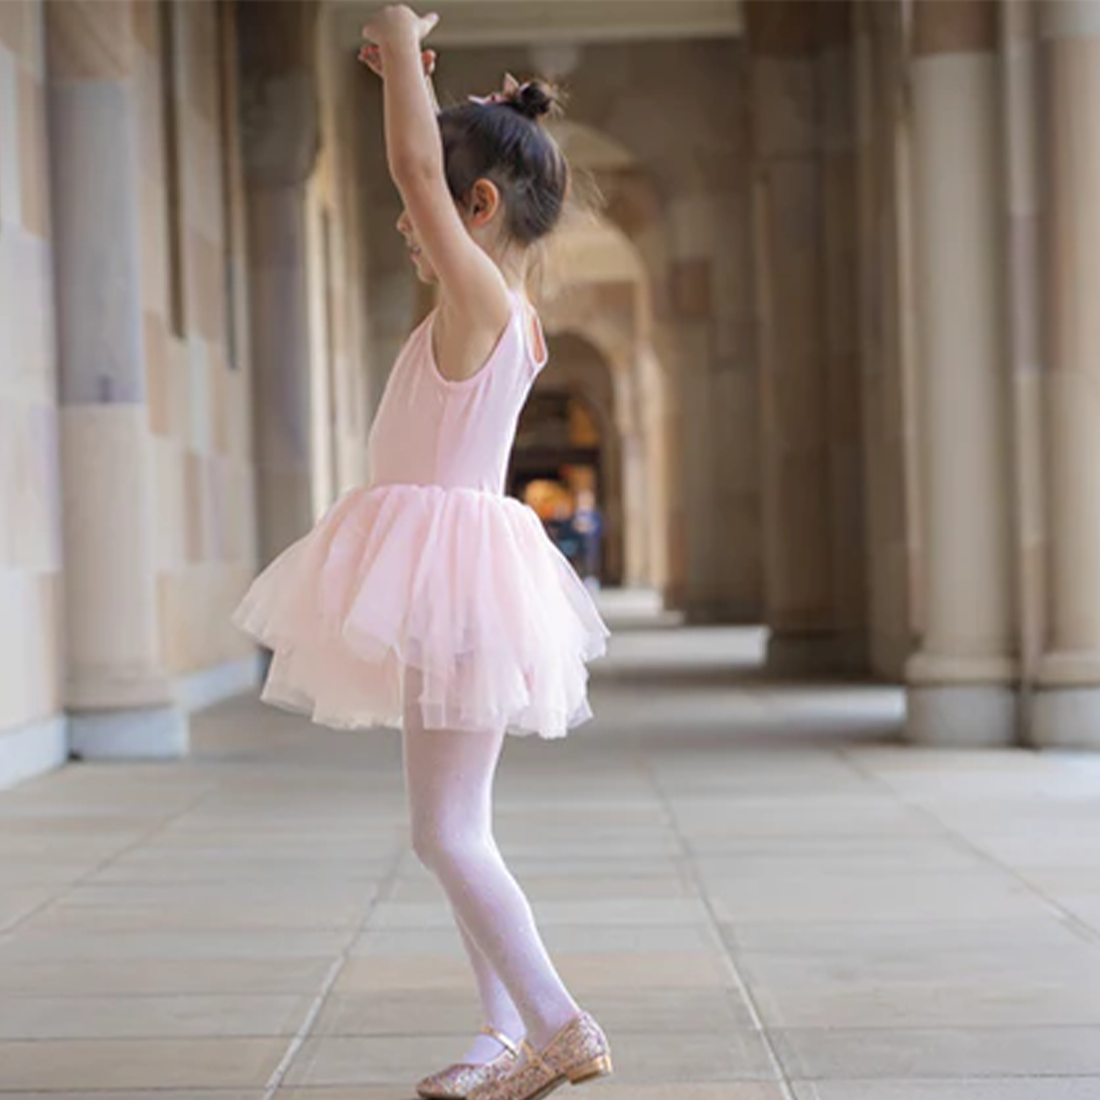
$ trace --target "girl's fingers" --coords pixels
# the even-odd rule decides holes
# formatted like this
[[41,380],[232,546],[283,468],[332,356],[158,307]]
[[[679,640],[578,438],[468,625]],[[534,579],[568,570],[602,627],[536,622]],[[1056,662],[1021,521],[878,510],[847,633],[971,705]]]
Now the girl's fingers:
[[420,36],[422,40],[427,37],[439,22],[440,16],[436,13],[430,13],[420,18],[419,24],[420,32]]
[[383,76],[383,70],[381,62],[380,55],[376,49],[374,50],[368,47],[364,47],[359,52],[358,57],[360,61],[364,63],[374,72],[379,76]]
[[[358,53],[358,58],[380,76],[383,75],[382,57],[380,47],[374,44],[368,44],[361,47]],[[423,50],[422,55],[422,65],[426,74],[431,75],[435,70],[438,58],[437,52],[433,50]]]

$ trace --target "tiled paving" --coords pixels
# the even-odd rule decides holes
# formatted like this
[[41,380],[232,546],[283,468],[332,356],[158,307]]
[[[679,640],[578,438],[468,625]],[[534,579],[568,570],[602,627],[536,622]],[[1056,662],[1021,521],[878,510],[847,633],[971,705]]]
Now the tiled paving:
[[[751,668],[761,640],[751,631],[671,629],[650,618],[638,599],[614,598],[608,614],[622,626],[593,680],[598,720],[562,743],[511,740],[497,788],[501,844],[533,897],[548,943],[577,994],[607,1025],[619,1072],[589,1094],[636,1100],[1100,1100],[1100,758],[1062,754],[919,751],[894,744],[902,698],[892,689],[768,685]],[[132,1100],[405,1100],[418,1076],[456,1056],[477,1020],[469,978],[439,894],[407,851],[397,735],[334,733],[244,701],[217,708],[199,721],[195,756],[183,763],[73,766],[0,795],[0,1098]]]

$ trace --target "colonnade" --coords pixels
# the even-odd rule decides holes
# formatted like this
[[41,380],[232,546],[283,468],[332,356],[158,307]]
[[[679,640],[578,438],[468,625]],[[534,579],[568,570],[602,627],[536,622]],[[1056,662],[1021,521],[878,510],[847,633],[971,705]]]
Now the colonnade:
[[[1100,6],[1077,0],[918,0],[906,7],[863,0],[806,3],[754,0],[746,6],[753,80],[757,287],[764,428],[765,606],[775,668],[800,673],[870,661],[872,671],[907,682],[909,738],[922,743],[1100,745],[1100,312]],[[887,605],[895,639],[909,638],[907,651],[876,644]],[[886,449],[875,433],[885,415],[899,426]],[[838,495],[862,479],[862,509]],[[862,453],[845,421],[853,416],[864,420]],[[857,301],[863,339],[853,339],[849,302]],[[882,520],[891,510],[903,520],[889,537]],[[855,102],[854,131],[844,117]],[[853,265],[859,290],[848,292]]]

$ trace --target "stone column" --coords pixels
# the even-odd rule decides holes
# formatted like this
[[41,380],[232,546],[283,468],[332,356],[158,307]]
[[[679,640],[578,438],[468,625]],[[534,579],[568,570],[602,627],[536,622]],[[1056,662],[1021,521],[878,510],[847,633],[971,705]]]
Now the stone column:
[[250,0],[239,5],[240,94],[244,169],[247,189],[251,351],[254,368],[254,428],[261,565],[307,531],[315,519],[311,481],[310,343],[306,224],[306,187],[319,150],[320,132],[315,75],[315,36],[318,5],[297,0]]
[[1039,157],[1038,34],[1039,12],[1046,0],[1015,0],[1002,6],[1001,27],[1002,109],[1005,140],[1004,154],[1006,199],[1004,219],[1007,261],[1010,360],[1015,581],[1018,595],[1018,641],[1021,729],[1030,738],[1034,683],[1047,639],[1045,577],[1048,551],[1043,428],[1046,355],[1043,336],[1045,279],[1042,265],[1041,174]]
[[642,513],[645,522],[643,559],[645,563],[644,584],[662,592],[667,588],[670,575],[670,509],[668,445],[669,441],[665,413],[668,403],[669,380],[657,358],[648,337],[639,347],[635,376],[637,388],[636,421],[642,452],[643,484],[639,487],[643,497]]
[[[667,606],[683,612],[688,622],[758,622],[758,594],[754,567],[757,557],[753,535],[756,480],[751,462],[756,418],[745,399],[754,395],[751,349],[744,347],[744,329],[734,325],[736,293],[726,295],[726,287],[737,286],[742,254],[748,252],[745,190],[729,172],[728,184],[742,194],[722,201],[705,189],[683,190],[669,206],[672,252],[667,267],[667,285],[657,307],[671,343],[676,345],[673,376],[676,443],[672,444],[675,521],[673,578],[666,597]],[[732,91],[735,112],[744,99]]]
[[835,649],[837,667],[865,671],[869,655],[868,622],[869,599],[862,385],[859,318],[858,195],[856,136],[855,25],[853,0],[818,0],[819,40],[818,68],[821,104],[821,168],[823,193],[824,325],[828,417]]
[[[689,622],[760,622],[760,586],[757,373],[751,318],[751,269],[750,168],[747,157],[750,103],[747,54],[740,42],[726,55],[713,58],[724,65],[721,86],[725,113],[718,135],[695,117],[691,134],[698,156],[682,157],[666,150],[660,151],[669,195],[664,205],[667,251],[655,295],[656,316],[675,352],[661,357],[672,381],[672,410],[677,419],[670,448],[674,518],[671,582],[666,593],[666,606],[682,611]],[[684,91],[708,95],[704,84],[693,90],[688,77],[678,91],[689,113],[696,103]]]
[[1041,128],[1047,144],[1040,161],[1047,166],[1047,322],[1049,326],[1049,373],[1047,377],[1047,483],[1050,550],[1049,554],[1047,648],[1040,661],[1032,735],[1042,745],[1100,748],[1100,390],[1100,324],[1097,309],[1100,292],[1100,89],[1100,6],[1079,0],[1045,0],[1040,6],[1043,62],[1047,87]]
[[684,350],[684,367],[675,377],[677,422],[675,491],[677,495],[680,566],[676,578],[679,582],[670,594],[669,606],[682,611],[687,622],[712,622],[721,620],[719,576],[715,561],[720,521],[715,501],[717,487],[712,456],[716,448],[712,412],[715,398],[706,350],[709,335],[701,325],[683,322],[677,326],[677,338]]
[[620,418],[618,429],[622,443],[623,497],[623,565],[622,584],[627,587],[641,587],[651,585],[652,569],[648,552],[646,504],[646,470],[644,440],[636,419],[625,425]]
[[857,114],[858,299],[863,439],[863,486],[867,604],[868,663],[875,676],[902,681],[917,629],[915,592],[921,544],[915,475],[917,448],[912,326],[911,178],[907,127],[909,119],[907,53],[900,5],[858,0],[855,6],[854,52]]
[[142,292],[139,102],[134,90],[138,48],[134,6],[127,0],[67,0],[47,5],[49,108],[58,316],[67,652],[66,705],[70,712],[70,745],[79,756],[178,755],[187,748],[187,718],[175,703],[172,678],[166,674],[159,642],[153,448],[149,425]]
[[914,16],[914,149],[915,287],[919,386],[922,409],[921,476],[926,538],[925,632],[921,648],[908,664],[910,738],[920,742],[977,745],[1011,743],[1016,733],[1013,589],[1011,574],[1006,350],[1003,293],[1001,121],[998,94],[998,6],[995,0],[917,0]]
[[745,6],[753,75],[754,208],[761,375],[762,504],[765,620],[770,632],[768,663],[775,671],[796,673],[831,669],[837,661],[833,533],[831,517],[831,458],[823,276],[823,178],[820,146],[816,0],[755,0]]

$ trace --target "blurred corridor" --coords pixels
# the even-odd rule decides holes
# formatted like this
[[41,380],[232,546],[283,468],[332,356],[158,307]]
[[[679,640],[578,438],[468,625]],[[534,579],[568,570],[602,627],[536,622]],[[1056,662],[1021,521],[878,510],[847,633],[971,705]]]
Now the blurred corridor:
[[[571,983],[608,1024],[623,1070],[600,1090],[632,1100],[1100,1100],[1100,759],[1100,693],[1100,185],[1100,0],[437,0],[440,99],[497,89],[505,71],[560,80],[570,92],[566,119],[553,124],[586,200],[555,240],[538,300],[552,353],[520,422],[508,489],[534,507],[600,596],[616,634],[593,674],[595,721],[562,744],[509,743],[500,782],[499,832]],[[396,735],[323,730],[254,703],[265,663],[228,619],[250,579],[348,489],[368,480],[366,437],[397,348],[432,303],[410,269],[383,154],[378,80],[354,59],[368,0],[0,0],[0,1100],[396,1100],[471,1029],[473,1000],[442,902],[407,850]]]
[[[570,94],[568,118],[555,125],[587,200],[556,240],[540,300],[553,351],[521,423],[509,487],[538,510],[594,586],[651,589],[689,622],[763,626],[769,672],[791,678],[836,674],[906,684],[908,739],[920,744],[1095,746],[1100,740],[1100,493],[1094,492],[1100,414],[1092,395],[1099,356],[1090,241],[1099,231],[1089,165],[1100,140],[1100,106],[1089,80],[1100,56],[1098,5],[1061,0],[601,0],[586,2],[440,0],[438,85],[444,103],[498,86],[506,68],[562,80]],[[383,165],[379,81],[354,59],[367,4],[358,0],[2,0],[0,21],[0,787],[67,759],[187,755],[193,714],[256,686],[262,664],[227,618],[251,575],[309,527],[341,491],[367,480],[365,437],[399,342],[431,303],[414,279],[395,223],[399,202]],[[585,545],[576,529],[596,524],[600,545]]]

